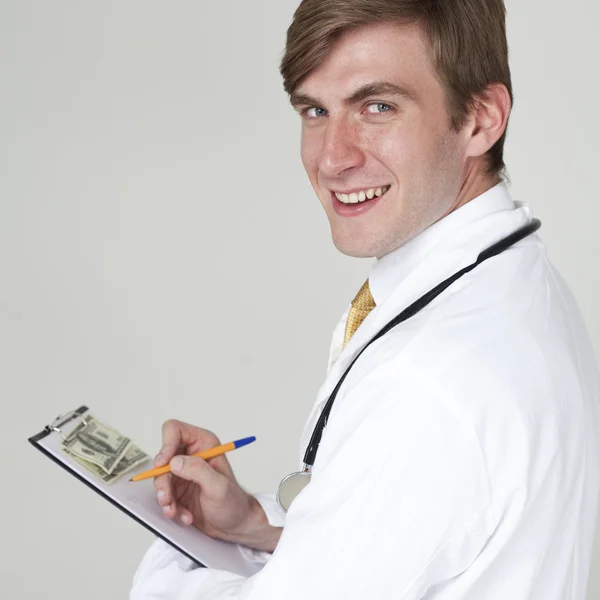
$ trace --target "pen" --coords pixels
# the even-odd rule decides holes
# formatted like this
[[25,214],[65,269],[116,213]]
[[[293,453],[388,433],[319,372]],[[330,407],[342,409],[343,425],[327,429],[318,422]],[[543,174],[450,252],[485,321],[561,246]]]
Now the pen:
[[[196,453],[190,456],[198,457],[206,460],[226,453],[256,441],[256,436],[251,437],[243,438],[235,441],[217,446],[207,450]],[[170,466],[168,465],[162,467],[151,469],[140,473],[131,478],[130,481],[135,482],[151,478],[153,478],[171,471]]]

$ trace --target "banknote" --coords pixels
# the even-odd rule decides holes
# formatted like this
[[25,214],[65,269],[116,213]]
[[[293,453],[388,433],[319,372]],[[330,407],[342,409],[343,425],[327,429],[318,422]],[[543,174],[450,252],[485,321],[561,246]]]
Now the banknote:
[[130,471],[139,465],[149,460],[150,456],[143,451],[138,447],[132,443],[126,453],[117,466],[112,475],[114,478],[119,477]]
[[89,471],[95,475],[105,483],[110,484],[123,475],[149,459],[150,457],[135,445],[131,443],[126,453],[112,473],[108,474],[95,464],[81,458],[67,451],[73,458]]
[[87,415],[85,421],[79,424],[61,443],[61,448],[70,454],[97,466],[107,475],[111,475],[127,452],[131,444],[130,438],[124,436],[117,431],[99,422],[94,417]]

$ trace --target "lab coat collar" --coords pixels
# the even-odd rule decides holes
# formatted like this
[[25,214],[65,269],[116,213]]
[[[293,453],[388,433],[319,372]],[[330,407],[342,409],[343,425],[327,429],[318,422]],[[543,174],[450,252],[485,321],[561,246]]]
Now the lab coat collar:
[[376,307],[366,318],[345,348],[333,356],[329,377],[321,389],[321,393],[327,393],[356,355],[378,331],[400,312],[445,279],[475,261],[480,253],[491,245],[529,223],[533,217],[527,204],[513,202],[504,183],[498,185],[453,212],[427,229],[408,243],[380,259],[373,267],[369,280]]
[[381,305],[389,297],[392,292],[418,265],[422,263],[435,247],[441,244],[460,229],[468,227],[472,223],[480,219],[501,211],[512,211],[515,207],[505,183],[500,183],[467,203],[432,225],[407,243],[379,259],[373,266],[369,278],[370,290],[377,306]]

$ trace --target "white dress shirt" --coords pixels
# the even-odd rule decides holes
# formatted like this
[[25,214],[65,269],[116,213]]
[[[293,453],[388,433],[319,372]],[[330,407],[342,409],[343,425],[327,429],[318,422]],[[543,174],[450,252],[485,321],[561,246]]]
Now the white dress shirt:
[[[267,563],[257,575],[247,579],[222,571],[199,568],[159,540],[149,549],[135,576],[130,600],[333,600],[395,599],[408,600],[584,600],[595,528],[599,483],[600,387],[597,366],[579,312],[569,290],[549,262],[542,242],[535,234],[461,278],[422,311],[375,342],[357,361],[339,392],[320,445],[310,485],[295,499],[285,518],[270,495],[259,498],[272,524],[285,526],[274,555],[248,551],[248,559]],[[476,259],[481,251],[532,220],[528,206],[514,204],[502,183],[447,216],[408,243],[376,262],[368,279],[377,306],[342,350],[345,314],[334,333],[328,374],[319,392],[302,438],[300,461],[322,407],[351,360],[381,327],[432,287]]]

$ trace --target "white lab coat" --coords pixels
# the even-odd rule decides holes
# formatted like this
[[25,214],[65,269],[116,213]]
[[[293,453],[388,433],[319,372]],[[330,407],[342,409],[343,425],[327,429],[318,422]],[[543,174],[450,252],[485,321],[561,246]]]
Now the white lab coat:
[[[286,516],[281,539],[274,555],[248,551],[249,559],[267,563],[257,575],[247,579],[222,571],[200,569],[159,540],[147,552],[135,576],[130,600],[332,600],[396,599],[407,600],[584,600],[595,526],[599,483],[600,390],[597,366],[578,309],[567,287],[549,263],[543,244],[535,234],[462,278],[425,309],[372,345],[358,361],[341,388],[322,439],[310,484],[296,499]],[[479,252],[531,220],[528,206],[514,204],[502,183],[441,220],[412,241],[378,261],[368,279],[377,305],[343,351],[343,318],[334,333],[328,375],[316,398],[301,444],[302,455],[326,399],[352,358],[386,322],[439,282],[476,259]],[[260,498],[273,525],[284,522],[271,497]]]

